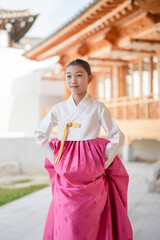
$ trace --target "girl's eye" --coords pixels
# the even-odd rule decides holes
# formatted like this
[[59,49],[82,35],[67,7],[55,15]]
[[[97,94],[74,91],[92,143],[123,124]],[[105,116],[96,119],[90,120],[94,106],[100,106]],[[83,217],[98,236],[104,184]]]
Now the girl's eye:
[[69,75],[65,77],[69,78],[72,76]]
[[81,77],[83,75],[78,74],[77,77]]

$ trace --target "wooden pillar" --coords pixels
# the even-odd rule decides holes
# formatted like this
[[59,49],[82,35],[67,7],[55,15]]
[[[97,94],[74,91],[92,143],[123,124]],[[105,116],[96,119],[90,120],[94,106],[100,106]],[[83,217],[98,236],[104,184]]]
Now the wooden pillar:
[[149,60],[149,74],[150,88],[150,94],[149,95],[153,96],[153,57],[150,57]]
[[113,98],[117,98],[118,96],[118,87],[119,89],[118,83],[119,79],[118,78],[118,67],[117,66],[113,66],[112,71],[113,69],[112,74],[112,80],[114,88],[113,89]]
[[106,71],[105,73],[104,71],[101,75],[101,80],[103,83],[103,94],[104,98],[103,96],[104,102],[106,99],[106,90],[105,81],[107,77]]
[[127,96],[127,90],[126,81],[127,73],[128,69],[127,66],[123,66],[123,79],[122,92],[122,96]]
[[118,68],[118,77],[117,75],[118,81],[118,96],[121,97],[126,96],[126,80],[127,70],[127,66],[121,66],[119,67]]
[[64,93],[64,97],[63,98],[64,100],[68,99],[71,94],[71,93],[67,86],[65,82],[64,81],[65,86]]
[[158,95],[160,99],[160,53],[159,51],[157,56],[158,60],[157,65],[158,77]]
[[88,87],[88,91],[92,98],[97,99],[98,97],[98,78],[97,74],[93,74],[94,76],[93,80],[89,83]]
[[114,88],[113,81],[113,71],[111,66],[110,70],[110,74],[111,86],[111,100],[113,97],[113,92]]

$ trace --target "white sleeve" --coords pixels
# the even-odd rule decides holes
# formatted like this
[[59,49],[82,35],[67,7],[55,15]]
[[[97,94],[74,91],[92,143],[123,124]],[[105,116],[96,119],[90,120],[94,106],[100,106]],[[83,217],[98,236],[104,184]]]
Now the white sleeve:
[[42,146],[45,155],[49,160],[53,161],[54,158],[53,149],[51,149],[50,145],[48,140],[53,127],[57,125],[58,123],[58,121],[56,113],[56,107],[54,106],[52,110],[44,117],[38,126],[35,132],[34,133],[35,140],[37,144]]
[[99,119],[101,124],[108,136],[108,140],[111,141],[106,145],[105,154],[106,159],[105,168],[106,168],[111,164],[118,151],[119,147],[123,145],[125,137],[124,136],[124,135],[118,127],[113,118],[110,112],[103,102],[99,107]]

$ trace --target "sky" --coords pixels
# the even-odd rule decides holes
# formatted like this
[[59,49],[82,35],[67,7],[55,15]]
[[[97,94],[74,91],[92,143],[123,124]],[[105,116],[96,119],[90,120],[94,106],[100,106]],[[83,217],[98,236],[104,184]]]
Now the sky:
[[[8,10],[29,10],[31,14],[39,14],[38,18],[30,29],[25,36],[30,37],[47,38],[52,34],[64,24],[77,14],[78,14],[80,10],[87,6],[89,2],[92,2],[92,0],[0,0],[0,8]],[[22,78],[27,74],[39,69],[54,65],[57,61],[56,57],[47,59],[43,61],[38,62],[31,60],[27,59],[22,55],[24,50],[19,49],[7,48],[0,48],[0,66],[2,66],[0,73],[0,80],[3,79],[3,81],[0,81],[0,96],[10,96],[12,93],[12,86],[15,79],[20,77]],[[8,71],[8,66],[10,66],[10,71]]]
[[31,14],[40,14],[30,30],[27,32],[26,36],[31,37],[36,37],[45,38],[49,36],[49,35],[53,33],[67,21],[71,19],[73,17],[90,2],[92,2],[92,0],[0,0],[0,8],[8,10],[22,10],[29,9]]

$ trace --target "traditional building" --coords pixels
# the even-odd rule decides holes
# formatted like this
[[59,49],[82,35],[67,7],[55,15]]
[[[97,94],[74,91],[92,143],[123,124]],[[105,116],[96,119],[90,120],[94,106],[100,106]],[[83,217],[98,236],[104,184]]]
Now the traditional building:
[[31,15],[29,11],[28,10],[18,11],[12,11],[8,10],[0,9],[0,47],[5,47],[14,46],[14,43],[18,42],[27,32],[31,27],[35,21],[38,15]]
[[[136,140],[140,140],[144,139],[160,141],[160,0],[94,0],[88,6],[72,19],[40,44],[24,54],[27,58],[39,61],[56,56],[60,56],[59,62],[62,66],[61,70],[63,71],[66,64],[71,60],[77,58],[82,58],[88,60],[92,67],[95,79],[89,86],[89,91],[93,98],[101,99],[109,108],[121,129],[125,133],[126,139],[125,145],[126,157],[132,158],[130,154],[132,150],[132,142]],[[64,75],[60,71],[57,73],[52,72],[51,80],[64,79]],[[66,88],[64,98],[66,99],[70,94]]]

